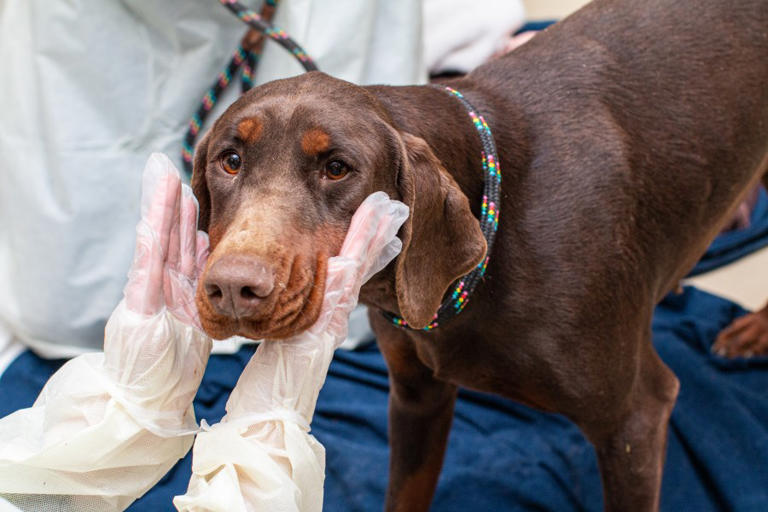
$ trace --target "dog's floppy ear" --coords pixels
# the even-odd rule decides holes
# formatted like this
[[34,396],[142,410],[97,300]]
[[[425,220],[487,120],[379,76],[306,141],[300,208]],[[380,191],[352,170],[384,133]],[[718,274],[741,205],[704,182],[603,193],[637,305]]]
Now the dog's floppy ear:
[[403,248],[396,264],[396,291],[398,304],[402,317],[412,328],[422,328],[428,325],[437,311],[448,288],[455,280],[471,271],[485,257],[486,243],[478,221],[471,212],[468,199],[423,139],[407,133],[401,133],[403,154],[397,184],[403,200],[410,209],[410,216],[402,228]]
[[207,151],[210,131],[210,129],[196,146],[194,154],[193,169],[191,180],[191,186],[199,204],[198,229],[208,232],[210,216],[210,195],[207,184],[206,177]]

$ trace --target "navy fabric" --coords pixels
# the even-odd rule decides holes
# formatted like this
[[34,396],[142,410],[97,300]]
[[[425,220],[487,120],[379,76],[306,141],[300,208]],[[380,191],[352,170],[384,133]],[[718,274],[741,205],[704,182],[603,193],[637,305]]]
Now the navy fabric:
[[[681,379],[681,392],[671,420],[668,454],[663,483],[662,511],[765,511],[768,507],[768,358],[728,361],[710,353],[709,347],[720,330],[745,311],[733,303],[689,287],[681,296],[671,296],[656,309],[653,328],[655,346],[663,359]],[[593,449],[571,423],[560,416],[542,413],[494,396],[462,391],[458,402],[444,469],[432,509],[436,511],[497,510],[602,511],[601,487]],[[312,427],[314,435],[326,446],[327,455],[325,511],[373,511],[381,509],[387,477],[386,411],[388,386],[385,365],[375,345],[353,352],[337,352],[321,395]],[[49,375],[60,365],[25,352],[0,377],[0,416],[31,404]],[[213,423],[223,415],[225,400],[253,351],[251,346],[231,356],[212,356],[195,403],[197,416]],[[135,511],[172,511],[171,498],[185,491],[191,463],[189,454],[154,488],[128,510]]]
[[692,276],[703,273],[733,262],[751,253],[768,245],[768,195],[764,187],[760,187],[757,202],[750,216],[750,224],[746,229],[729,231],[721,234],[714,240],[703,257],[688,275]]
[[556,23],[558,20],[540,20],[538,21],[530,21],[525,23],[515,34],[519,34],[523,32],[530,31],[539,31],[543,30]]

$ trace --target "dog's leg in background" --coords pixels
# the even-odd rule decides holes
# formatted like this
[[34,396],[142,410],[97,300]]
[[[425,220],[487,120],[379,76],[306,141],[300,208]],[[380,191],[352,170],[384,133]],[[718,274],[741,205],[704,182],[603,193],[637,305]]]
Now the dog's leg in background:
[[389,477],[385,510],[389,512],[425,512],[429,510],[443,462],[448,435],[451,426],[457,393],[455,385],[435,379],[432,371],[421,363],[411,341],[405,332],[393,327],[380,315],[371,312],[371,322],[377,334],[377,340],[387,363],[390,379],[389,410],[389,438],[390,450]]
[[768,304],[759,310],[735,319],[732,323],[719,334],[713,346],[713,351],[725,357],[746,357],[759,356],[768,354]]
[[624,345],[625,349],[637,350],[633,366],[635,377],[625,388],[603,389],[600,398],[604,411],[602,420],[598,417],[591,419],[595,423],[585,424],[577,421],[596,448],[603,484],[605,510],[612,512],[642,512],[658,510],[662,474],[666,451],[668,421],[675,403],[680,383],[672,372],[660,359],[650,341],[650,327],[644,338],[639,345]]

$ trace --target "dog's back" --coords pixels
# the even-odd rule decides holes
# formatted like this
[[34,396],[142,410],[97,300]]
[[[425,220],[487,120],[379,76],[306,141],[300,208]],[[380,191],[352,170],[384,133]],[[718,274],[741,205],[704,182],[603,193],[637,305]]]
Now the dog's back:
[[766,170],[768,147],[768,3],[764,0],[725,1],[721,0],[692,1],[652,0],[631,3],[627,0],[597,0],[552,29],[541,34],[508,57],[479,68],[469,77],[522,107],[533,131],[530,136],[537,157],[530,170],[531,188],[552,196],[539,198],[538,204],[551,210],[558,196],[567,198],[571,212],[578,217],[572,198],[581,195],[593,203],[583,205],[586,216],[594,207],[595,191],[618,196],[603,198],[605,222],[617,226],[611,237],[628,236],[627,249],[641,253],[635,264],[647,264],[657,279],[656,299],[664,295],[695,263],[741,196]]

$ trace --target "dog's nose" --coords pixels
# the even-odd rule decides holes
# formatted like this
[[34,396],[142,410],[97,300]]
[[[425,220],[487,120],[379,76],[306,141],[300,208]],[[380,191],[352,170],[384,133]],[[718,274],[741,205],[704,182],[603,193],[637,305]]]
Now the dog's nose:
[[249,316],[256,312],[263,299],[269,296],[274,288],[274,276],[270,268],[257,258],[245,255],[236,254],[223,256],[213,264],[206,274],[204,282],[204,288],[209,301],[216,311],[220,314],[235,318]]

